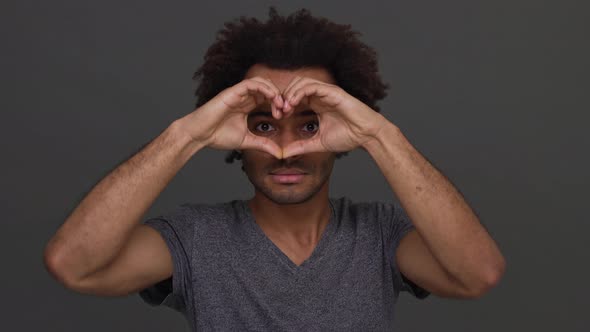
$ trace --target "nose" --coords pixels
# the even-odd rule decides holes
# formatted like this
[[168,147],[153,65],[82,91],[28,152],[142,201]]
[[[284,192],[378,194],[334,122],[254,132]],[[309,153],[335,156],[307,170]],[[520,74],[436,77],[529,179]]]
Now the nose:
[[[284,149],[295,141],[305,139],[298,132],[298,128],[290,128],[286,126],[280,130],[278,135],[276,135],[275,140],[276,144],[283,149]],[[290,157],[285,160],[289,161],[299,159],[302,155],[296,155]]]

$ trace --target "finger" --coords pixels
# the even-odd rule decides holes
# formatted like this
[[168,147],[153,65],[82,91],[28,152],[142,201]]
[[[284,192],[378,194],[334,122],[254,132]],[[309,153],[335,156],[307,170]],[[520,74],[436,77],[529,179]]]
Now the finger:
[[273,81],[268,78],[256,76],[257,77],[250,78],[250,80],[253,80],[258,81],[263,83],[272,89],[276,94],[280,96],[281,94],[279,88],[275,85]]
[[264,83],[266,85],[272,89],[276,94],[280,96],[281,94],[281,93],[280,89],[276,86],[272,80],[268,78],[262,77],[257,76],[249,79]]
[[248,132],[245,137],[244,140],[238,149],[253,149],[266,152],[278,159],[282,159],[282,149],[273,141],[265,137],[258,136]]
[[[263,100],[272,99],[276,95],[274,91],[269,87],[263,83],[258,81],[249,80],[239,83],[235,92],[239,98],[239,103],[246,108],[240,110],[244,112],[249,112],[259,104],[263,103]],[[253,106],[248,101],[253,100]]]
[[314,96],[321,97],[325,97],[328,93],[327,88],[324,84],[316,82],[312,82],[300,87],[296,90],[294,90],[288,100],[289,106],[290,104],[294,108],[299,104],[303,97],[308,97]]
[[291,104],[290,106],[288,102],[288,97],[295,86],[301,82],[304,81],[305,77],[302,77],[298,76],[293,80],[291,81],[288,87],[284,90],[282,94],[284,102],[284,104],[283,111],[286,113],[293,110],[291,106],[290,108]]
[[301,76],[297,76],[291,80],[287,87],[283,90],[282,95],[285,96],[293,85],[294,85],[302,79],[304,78]]
[[[328,86],[322,82],[309,78],[305,78],[307,79],[301,80],[291,87],[286,95],[284,95],[285,103],[284,114],[290,114],[293,112],[300,102],[302,97],[309,97],[317,93],[321,93],[323,97],[326,93],[325,88]],[[311,91],[308,91],[306,95],[299,96],[299,98],[294,98],[299,94],[301,90],[305,89],[307,90],[309,86],[317,87]]]
[[[273,117],[274,117],[278,120],[282,118],[282,111],[276,106],[275,102],[271,102],[271,110]],[[275,98],[276,100],[276,97]]]
[[277,119],[279,119],[283,116],[281,110],[283,106],[283,100],[279,88],[270,79],[256,76],[256,77],[250,79],[265,83],[268,86],[276,93],[275,97],[270,101],[272,115]]
[[305,77],[297,76],[289,83],[289,84],[282,93],[283,99],[284,101],[283,112],[285,112],[288,105],[286,96],[288,95],[293,87],[294,86],[301,81]]
[[322,144],[318,138],[312,138],[310,139],[298,140],[291,143],[285,147],[282,151],[282,158],[286,159],[292,156],[308,153],[315,152],[323,152],[328,151]]
[[[247,109],[247,113],[256,107],[256,106],[261,105],[267,100],[271,100],[276,99],[277,95],[275,91],[266,83],[262,80],[254,79],[250,79],[243,82],[243,87],[237,91],[238,95],[242,98],[247,98],[252,97],[254,100],[254,105],[251,109]],[[275,103],[271,102],[271,109],[272,113],[275,118],[280,119],[281,115],[281,111],[276,108]],[[262,99],[259,97],[263,97]]]
[[309,85],[315,83],[309,82],[311,81],[306,81],[296,85],[291,88],[288,95],[285,96],[286,103],[285,112],[285,113],[290,114],[292,114],[298,105],[299,104],[299,100],[296,101],[294,97],[296,94]]
[[276,117],[275,118],[275,119],[280,120],[283,115],[281,114],[281,110],[278,109],[274,104],[275,103],[271,103],[271,108],[272,116]]

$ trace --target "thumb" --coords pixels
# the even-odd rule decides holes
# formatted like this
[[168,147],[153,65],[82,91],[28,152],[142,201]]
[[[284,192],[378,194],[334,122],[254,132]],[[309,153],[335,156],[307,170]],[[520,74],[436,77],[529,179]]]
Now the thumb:
[[282,152],[282,157],[286,159],[287,158],[296,155],[314,152],[323,152],[328,151],[322,144],[318,137],[309,139],[302,140],[298,140],[291,143],[284,148]]
[[282,149],[273,141],[265,137],[258,136],[248,132],[245,136],[243,141],[239,148],[240,149],[253,149],[263,151],[268,153],[274,156],[275,158],[280,159],[282,158]]

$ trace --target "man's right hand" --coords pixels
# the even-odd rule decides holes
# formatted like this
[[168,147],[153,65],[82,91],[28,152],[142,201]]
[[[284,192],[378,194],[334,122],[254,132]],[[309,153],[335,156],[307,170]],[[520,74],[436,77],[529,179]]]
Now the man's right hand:
[[195,141],[203,142],[207,147],[226,150],[239,149],[255,149],[267,152],[278,159],[282,159],[282,149],[273,141],[265,137],[255,135],[248,130],[247,119],[249,113],[260,105],[269,102],[271,106],[273,116],[279,120],[282,116],[283,100],[280,91],[270,80],[259,77],[254,77],[243,81],[222,91],[206,103],[181,119],[184,128]]
[[252,134],[247,125],[247,118],[250,112],[262,104],[270,102],[273,116],[280,120],[283,103],[280,91],[270,80],[256,77],[241,82],[225,90],[191,113],[177,120],[135,155],[112,171],[90,191],[72,212],[47,245],[44,252],[44,260],[47,270],[58,280],[67,287],[83,293],[115,296],[137,291],[171,276],[173,272],[173,260],[164,240],[157,231],[146,225],[138,225],[148,209],[171,180],[196,151],[205,146],[222,149],[255,149],[265,151],[278,158],[282,158],[282,150],[275,142],[266,137]]

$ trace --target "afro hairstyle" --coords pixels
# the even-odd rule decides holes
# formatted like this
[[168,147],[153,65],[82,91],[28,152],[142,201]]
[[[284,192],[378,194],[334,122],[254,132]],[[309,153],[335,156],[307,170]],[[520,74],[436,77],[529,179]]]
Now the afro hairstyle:
[[[272,5],[269,10],[269,19],[264,23],[255,18],[250,18],[243,16],[225,23],[223,28],[217,32],[216,39],[206,52],[202,66],[197,69],[193,76],[194,81],[201,81],[194,93],[197,98],[196,109],[225,89],[238,83],[243,80],[247,71],[255,64],[263,64],[274,69],[294,70],[307,67],[324,67],[334,78],[338,86],[377,112],[381,110],[375,103],[387,95],[385,91],[390,86],[382,81],[378,73],[377,54],[374,49],[359,40],[360,33],[351,29],[351,25],[337,24],[323,17],[314,17],[308,9],[303,8],[286,17],[280,16]],[[241,153],[233,149],[225,158],[226,163],[233,163],[234,159],[241,159]],[[345,156],[347,152],[336,153],[336,159]]]

